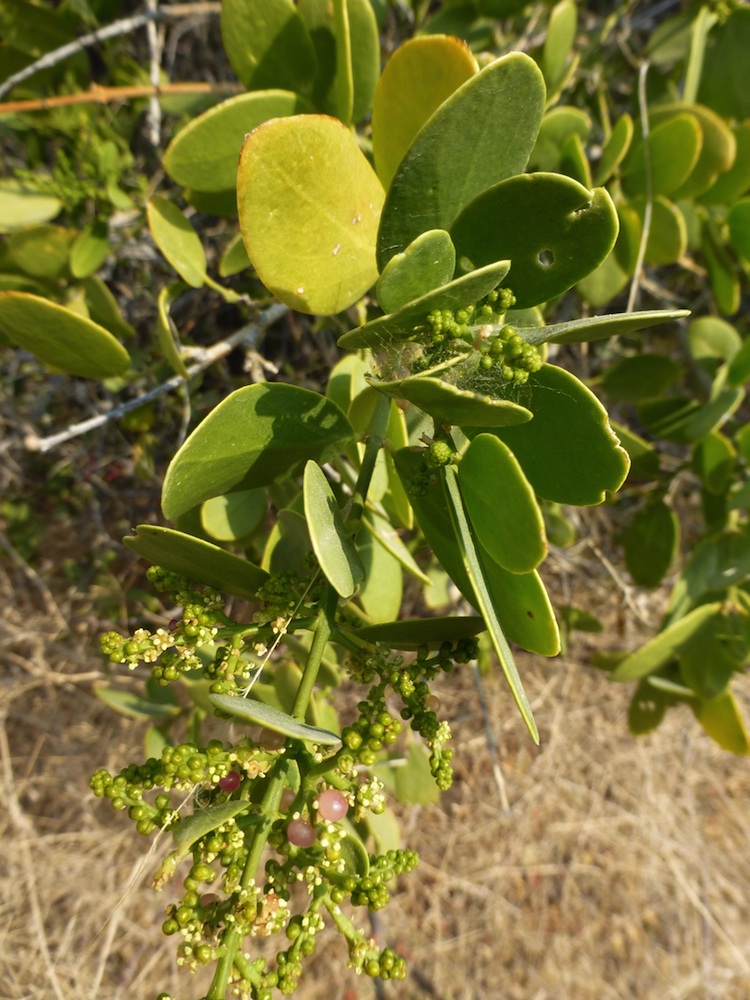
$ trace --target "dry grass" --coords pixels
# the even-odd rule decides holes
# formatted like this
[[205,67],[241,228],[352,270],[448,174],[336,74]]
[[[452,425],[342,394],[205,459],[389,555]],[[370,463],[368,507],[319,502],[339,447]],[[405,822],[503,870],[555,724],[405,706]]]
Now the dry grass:
[[[443,679],[439,693],[455,731],[457,781],[437,806],[404,810],[404,841],[420,851],[422,862],[375,924],[375,931],[409,958],[411,976],[405,983],[386,985],[378,996],[451,1000],[629,1000],[742,1000],[750,995],[750,948],[747,897],[750,886],[750,776],[744,763],[723,753],[701,734],[689,714],[675,711],[653,736],[634,741],[625,730],[628,691],[582,666],[588,650],[580,642],[566,660],[521,662],[542,734],[542,749],[534,749],[525,736],[501,681],[487,681],[485,694],[510,809],[504,812],[489,753],[478,695],[469,669]],[[0,629],[3,669],[0,738],[2,761],[1,861],[5,889],[0,906],[0,996],[5,1000],[146,1000],[166,988],[181,1000],[201,996],[202,983],[176,971],[171,946],[158,932],[167,895],[159,898],[148,886],[151,866],[142,864],[142,841],[87,790],[88,775],[100,764],[117,768],[139,751],[139,727],[106,711],[90,693],[100,663],[91,644],[61,632],[67,614],[29,569],[9,561],[0,580],[6,610]],[[614,627],[639,628],[633,605],[587,549],[553,566],[559,591],[580,601],[579,589]],[[325,937],[300,989],[301,999],[375,997],[375,986],[346,970],[342,944],[334,935]],[[611,633],[599,642],[615,646],[623,637]]]

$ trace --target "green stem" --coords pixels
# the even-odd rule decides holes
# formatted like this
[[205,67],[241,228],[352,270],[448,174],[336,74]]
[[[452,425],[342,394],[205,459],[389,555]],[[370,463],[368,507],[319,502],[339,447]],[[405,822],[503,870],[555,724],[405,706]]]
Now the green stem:
[[303,675],[296,696],[291,715],[296,719],[304,721],[326,647],[332,632],[338,595],[331,585],[327,585],[319,607],[313,639]]
[[[249,852],[240,882],[241,888],[248,889],[255,878],[260,864],[262,853],[273,823],[278,815],[282,793],[287,781],[287,761],[283,758],[279,758],[269,774],[267,787],[260,806],[262,820],[255,830]],[[225,1000],[231,973],[245,934],[245,930],[233,922],[225,932],[222,943],[222,952],[218,960],[211,985],[205,1000]]]

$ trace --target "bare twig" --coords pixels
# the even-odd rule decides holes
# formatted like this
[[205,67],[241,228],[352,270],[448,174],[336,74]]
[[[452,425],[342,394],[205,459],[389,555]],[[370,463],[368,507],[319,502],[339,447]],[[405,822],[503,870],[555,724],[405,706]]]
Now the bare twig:
[[7,93],[17,85],[44,69],[52,67],[83,50],[100,42],[132,32],[157,20],[201,14],[220,12],[221,3],[206,2],[193,4],[177,4],[147,11],[146,13],[119,20],[80,37],[44,55],[8,78],[0,86],[0,97]]
[[205,93],[228,94],[242,93],[245,89],[241,84],[229,82],[221,83],[191,82],[164,83],[156,87],[150,85],[103,87],[95,84],[86,92],[49,97],[0,103],[0,114],[19,113],[48,110],[59,107],[94,103],[104,104],[119,100],[131,100],[154,95],[163,96],[174,94],[201,94]]
[[[149,79],[152,86],[158,88],[160,81],[160,67],[164,36],[163,31],[156,23],[158,13],[157,0],[146,0],[147,12],[150,16],[146,26],[148,44],[150,57],[149,64]],[[155,148],[159,146],[161,127],[161,108],[157,94],[153,93],[149,100],[148,121],[148,130],[150,142]]]
[[[104,413],[69,427],[63,431],[45,438],[40,438],[33,434],[26,436],[25,445],[31,451],[47,452],[65,442],[116,419],[164,394],[183,386],[185,382],[182,376],[176,375],[155,388],[134,399],[125,402]],[[288,311],[288,307],[280,303],[275,303],[262,313],[258,320],[246,325],[224,340],[207,349],[201,359],[187,369],[188,378],[192,378],[229,353],[237,346],[242,345],[253,348],[259,335]]]

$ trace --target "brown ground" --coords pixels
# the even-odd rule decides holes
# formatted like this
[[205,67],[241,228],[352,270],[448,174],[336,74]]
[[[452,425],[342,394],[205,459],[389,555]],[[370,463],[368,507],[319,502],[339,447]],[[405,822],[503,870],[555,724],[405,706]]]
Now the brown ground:
[[[485,697],[502,767],[500,785],[493,769],[477,688],[469,668],[443,679],[438,692],[455,735],[457,781],[439,805],[402,810],[405,843],[419,850],[422,861],[375,923],[375,931],[409,959],[410,979],[376,990],[372,982],[352,975],[339,937],[325,936],[300,988],[301,1000],[389,997],[482,1000],[741,1000],[750,996],[750,938],[748,931],[750,780],[746,762],[723,753],[702,734],[687,711],[674,711],[656,734],[636,741],[626,731],[627,688],[616,687],[585,665],[592,640],[578,638],[567,659],[524,658],[521,664],[542,736],[541,750],[530,745],[500,678],[484,680]],[[5,613],[0,623],[2,796],[0,869],[4,877],[0,914],[0,998],[9,1000],[152,1000],[164,988],[180,1000],[201,997],[201,981],[176,971],[170,943],[158,931],[168,895],[157,897],[148,885],[154,863],[142,864],[144,841],[88,791],[88,776],[99,765],[118,768],[140,752],[141,726],[111,714],[92,696],[92,681],[102,669],[93,638],[60,630],[71,614],[80,632],[89,627],[85,609],[52,595],[20,558],[7,557],[0,580]],[[612,648],[655,626],[658,601],[638,597],[608,571],[586,542],[571,553],[550,557],[547,575],[561,598],[589,606],[609,623],[596,645]],[[747,684],[739,693],[750,702]]]

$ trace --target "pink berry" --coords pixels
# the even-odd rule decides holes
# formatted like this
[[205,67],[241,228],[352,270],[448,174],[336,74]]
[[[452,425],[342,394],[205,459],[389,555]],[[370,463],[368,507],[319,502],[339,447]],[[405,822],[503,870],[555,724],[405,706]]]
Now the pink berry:
[[223,791],[232,792],[238,788],[241,782],[241,777],[237,771],[231,771],[219,780],[219,786]]
[[342,792],[336,789],[332,788],[326,790],[319,795],[318,800],[318,812],[321,818],[327,821],[336,822],[340,820],[347,814],[348,808],[348,803]]
[[280,810],[283,812],[288,812],[294,801],[296,796],[294,791],[291,788],[287,787],[282,792],[280,803]]
[[287,828],[287,837],[291,845],[299,847],[309,847],[316,841],[316,831],[310,824],[301,819],[295,819],[290,822]]

